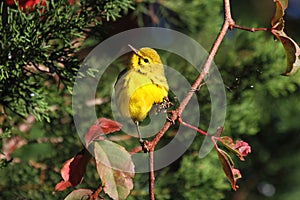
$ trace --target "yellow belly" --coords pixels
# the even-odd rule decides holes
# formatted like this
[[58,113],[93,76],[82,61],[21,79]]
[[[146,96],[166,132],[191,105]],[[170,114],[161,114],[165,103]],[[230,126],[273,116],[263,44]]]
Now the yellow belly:
[[159,104],[163,102],[163,97],[167,97],[168,93],[166,89],[164,87],[157,85],[153,84],[150,84],[143,86],[136,90],[130,98],[129,103],[129,111],[131,118],[135,121],[140,121],[144,120],[154,104]]
[[147,116],[153,105],[154,104],[158,104],[163,102],[163,98],[168,96],[168,87],[166,79],[163,73],[155,76],[150,76],[133,70],[121,77],[117,82],[115,86],[116,104],[119,110],[123,117],[130,118],[134,121],[143,121]]

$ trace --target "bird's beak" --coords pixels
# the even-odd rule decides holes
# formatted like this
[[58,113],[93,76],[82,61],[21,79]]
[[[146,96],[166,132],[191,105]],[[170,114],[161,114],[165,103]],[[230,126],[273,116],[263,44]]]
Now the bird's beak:
[[127,45],[131,48],[134,53],[138,55],[138,50],[133,47],[129,44]]

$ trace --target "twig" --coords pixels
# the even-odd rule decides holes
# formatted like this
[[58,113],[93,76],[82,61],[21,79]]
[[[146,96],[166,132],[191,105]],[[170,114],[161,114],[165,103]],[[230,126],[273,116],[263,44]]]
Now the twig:
[[142,146],[138,146],[134,148],[129,152],[131,155],[139,152],[143,150]]
[[[176,120],[180,117],[183,111],[192,97],[195,91],[198,89],[204,78],[209,72],[212,63],[218,49],[220,45],[226,34],[227,30],[235,24],[231,17],[230,8],[230,4],[229,0],[224,0],[224,11],[225,9],[224,18],[224,22],[220,31],[211,49],[204,65],[201,72],[187,93],[185,97],[177,109],[173,112],[171,117],[169,119],[159,131],[156,135],[153,140],[149,142],[145,142],[143,145],[143,149],[147,149],[149,153],[149,200],[155,200],[154,191],[154,180],[155,178],[154,173],[154,169],[153,156],[155,147],[161,138],[173,123]],[[205,135],[208,133],[201,133]]]
[[169,119],[159,131],[156,135],[152,141],[144,143],[144,147],[143,148],[148,150],[149,154],[149,196],[150,200],[155,200],[154,193],[154,169],[153,156],[155,147],[161,138],[173,123],[176,120],[180,117],[183,111],[192,97],[195,91],[198,89],[204,78],[209,72],[212,63],[218,49],[220,45],[226,34],[227,30],[235,24],[231,16],[230,8],[230,4],[229,0],[224,0],[224,22],[220,31],[214,43],[204,64],[201,72],[187,93],[185,97],[177,109],[173,112],[171,117]]
[[101,185],[97,188],[97,190],[92,193],[89,197],[89,200],[94,200],[98,199],[100,191],[101,192],[103,188]]
[[172,120],[173,121],[177,120],[179,116],[181,116],[182,113],[185,108],[192,97],[195,91],[198,89],[204,78],[209,72],[212,63],[217,51],[218,50],[220,45],[226,34],[227,30],[231,27],[235,25],[235,24],[231,16],[230,5],[230,4],[229,0],[224,0],[224,21],[220,31],[214,43],[204,64],[201,72],[189,90],[177,109],[173,112],[172,111],[172,115],[170,118],[159,131],[156,135],[154,139],[146,144],[149,148],[145,147],[150,151],[154,151],[155,146],[164,134],[169,128],[172,124]]
[[155,200],[154,189],[154,182],[155,178],[154,169],[154,153],[155,152],[151,151],[149,153],[149,199],[151,200]]
[[208,133],[207,133],[204,131],[196,127],[192,126],[192,125],[185,122],[180,118],[182,117],[178,117],[178,119],[179,123],[191,129],[195,130],[203,135],[208,136],[209,136]]
[[153,4],[150,4],[149,7],[149,15],[153,24],[156,25],[160,24],[159,23],[159,18],[158,17],[155,13]]
[[261,31],[269,31],[272,29],[268,28],[254,28],[244,27],[236,24],[232,24],[230,28],[231,29],[235,28],[243,30],[252,32]]
[[[154,150],[157,144],[161,138],[170,127],[176,119],[183,125],[190,128],[195,130],[200,133],[206,136],[210,136],[210,137],[215,146],[216,144],[215,137],[209,135],[205,132],[187,123],[183,122],[180,117],[183,111],[186,107],[192,97],[194,93],[199,87],[205,78],[208,74],[214,58],[220,45],[224,38],[228,30],[235,28],[253,32],[258,31],[268,31],[268,28],[249,28],[240,26],[235,24],[234,20],[232,19],[230,7],[230,0],[223,0],[224,12],[224,21],[220,31],[215,41],[212,46],[212,47],[204,64],[201,71],[177,109],[171,112],[173,114],[168,119],[164,125],[158,132],[151,142],[145,141],[143,144],[143,149],[149,152],[149,196],[150,200],[155,200],[154,191],[154,178],[155,180],[154,171],[154,165],[153,158]],[[220,131],[219,127],[216,132],[216,133]]]

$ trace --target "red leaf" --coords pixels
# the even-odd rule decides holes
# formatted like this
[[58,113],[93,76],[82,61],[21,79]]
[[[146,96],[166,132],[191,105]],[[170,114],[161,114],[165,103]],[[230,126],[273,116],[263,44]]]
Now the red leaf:
[[55,187],[55,191],[60,191],[64,190],[68,187],[73,187],[77,185],[82,181],[86,168],[87,164],[90,160],[91,156],[88,151],[85,149],[79,153],[75,156],[64,163],[63,166],[61,170],[61,175],[63,179],[63,181],[59,182]]
[[55,187],[55,191],[62,191],[68,188],[68,187],[72,187],[72,185],[69,181],[65,182],[66,181],[62,181],[58,183],[57,183]]
[[[40,5],[43,7],[47,6],[46,5],[46,0],[18,0],[16,1],[20,9],[23,10],[29,9],[31,12],[35,6]],[[15,1],[13,0],[6,0],[7,5],[12,6],[16,6]]]
[[100,118],[90,127],[89,131],[85,134],[85,138],[86,146],[87,148],[93,141],[97,140],[101,140],[105,139],[103,136],[110,133],[115,132],[120,130],[122,126],[121,124],[115,121],[108,119],[104,118]]
[[121,129],[122,125],[119,123],[115,121],[109,119],[103,118],[99,118],[95,123],[95,125],[99,126],[105,135],[106,134],[113,132],[118,131]]
[[228,180],[231,183],[232,189],[236,191],[238,188],[238,186],[236,184],[236,180],[239,178],[241,178],[241,175],[238,169],[236,169],[233,167],[233,163],[231,159],[227,153],[220,149],[216,146],[217,153],[218,155],[219,161]]
[[237,179],[242,178],[240,171],[237,169],[233,168],[232,170],[234,178]]
[[234,154],[238,157],[240,158],[240,160],[244,161],[244,156],[247,156],[249,152],[250,154],[251,152],[251,148],[248,143],[243,141],[237,140],[235,145],[233,141],[230,137],[226,136],[224,136],[216,139],[223,144],[230,152]]
[[239,153],[243,156],[247,156],[249,152],[250,154],[251,152],[251,148],[248,143],[243,141],[237,140],[235,145],[234,148],[239,151]]
[[[44,0],[16,0],[16,3],[15,0],[6,0],[7,5],[13,7],[17,8],[15,7],[18,5],[19,8],[24,11],[33,11],[34,7],[38,5],[39,5],[43,8],[46,8],[47,3],[49,3],[49,0],[48,1]],[[72,0],[68,0],[68,2],[70,5],[74,4],[74,1]],[[17,5],[16,4],[17,1]]]

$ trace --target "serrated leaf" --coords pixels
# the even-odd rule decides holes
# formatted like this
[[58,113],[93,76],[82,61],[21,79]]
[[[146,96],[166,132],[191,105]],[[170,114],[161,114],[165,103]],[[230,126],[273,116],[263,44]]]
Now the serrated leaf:
[[94,153],[96,161],[97,169],[98,174],[104,187],[104,192],[109,195],[113,199],[126,199],[130,192],[133,188],[133,183],[132,179],[134,176],[134,166],[130,155],[125,149],[125,148],[117,144],[107,140],[102,140],[94,143]]
[[[78,190],[74,190],[66,196],[64,200],[88,200],[89,198],[89,194],[90,196],[93,192],[92,190],[86,189],[76,189]],[[98,198],[99,200],[101,199],[99,198]]]

